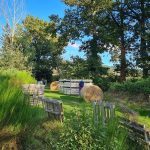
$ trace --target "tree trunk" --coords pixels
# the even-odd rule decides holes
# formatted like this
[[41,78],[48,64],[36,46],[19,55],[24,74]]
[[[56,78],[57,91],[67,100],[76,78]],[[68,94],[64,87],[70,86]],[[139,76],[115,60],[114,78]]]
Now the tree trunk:
[[90,48],[90,53],[88,61],[89,65],[89,69],[91,72],[92,76],[96,76],[99,75],[100,70],[99,69],[101,65],[100,58],[98,55],[98,47],[97,43],[98,37],[95,35],[93,35],[93,40],[92,38],[90,45],[91,43],[91,48],[90,46],[91,50]]
[[124,31],[124,17],[123,6],[121,6],[120,13],[120,21],[121,19],[120,26],[120,30],[121,44],[121,55],[120,60],[121,64],[120,75],[120,82],[122,82],[126,80],[126,50],[125,46]]
[[126,80],[126,52],[124,39],[124,35],[122,35],[121,38],[121,63],[120,76],[120,81],[122,82]]
[[140,23],[141,33],[141,39],[140,54],[141,64],[143,71],[143,78],[149,77],[148,76],[148,70],[147,66],[146,61],[148,57],[147,55],[148,55],[146,51],[147,47],[146,49],[146,45],[145,34],[146,34],[145,27],[146,18],[145,14],[144,1],[145,0],[141,0],[141,19]]

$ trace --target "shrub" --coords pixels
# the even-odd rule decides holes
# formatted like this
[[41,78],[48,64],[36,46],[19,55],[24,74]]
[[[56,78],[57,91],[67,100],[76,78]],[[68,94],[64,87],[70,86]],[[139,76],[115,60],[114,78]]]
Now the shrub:
[[146,79],[142,79],[132,82],[134,81],[129,80],[125,82],[121,83],[112,83],[110,87],[111,90],[116,91],[125,91],[131,93],[136,93],[134,94],[138,93],[142,93],[146,95],[150,94],[150,77]]
[[94,78],[93,81],[94,84],[99,86],[103,91],[107,91],[108,90],[110,86],[110,82],[111,82],[108,78],[104,78],[100,77],[102,78]]
[[16,84],[21,84],[32,83],[36,83],[36,81],[34,77],[33,78],[30,72],[23,71],[19,71],[15,69],[9,69],[7,70],[0,70],[0,78],[5,77],[9,78],[10,81]]
[[125,142],[126,140],[126,131],[122,128],[119,127],[117,120],[110,121],[106,126],[101,126],[103,125],[98,126],[94,125],[93,122],[92,118],[91,113],[83,111],[79,112],[79,111],[75,113],[74,113],[70,119],[65,122],[63,130],[62,130],[56,134],[50,134],[49,139],[50,143],[49,144],[49,149],[59,149],[63,150],[68,149],[72,150],[95,149],[109,150],[107,149],[114,150],[122,150],[127,148],[127,146]]

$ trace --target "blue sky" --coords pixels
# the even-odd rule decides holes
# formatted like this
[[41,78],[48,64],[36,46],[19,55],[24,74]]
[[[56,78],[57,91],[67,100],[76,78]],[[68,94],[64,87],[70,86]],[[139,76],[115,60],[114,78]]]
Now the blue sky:
[[[25,7],[26,15],[31,15],[37,17],[46,21],[49,21],[48,15],[49,16],[53,14],[57,14],[61,17],[65,16],[64,15],[64,11],[67,6],[61,1],[63,0],[24,0],[25,2]],[[64,55],[63,53],[63,58],[66,59],[70,59],[71,56],[79,55],[79,56],[84,58],[85,57],[83,52],[79,52],[79,49],[80,43],[76,42],[78,43],[73,44],[73,46],[70,42],[69,44],[66,48],[66,51]],[[102,60],[105,65],[113,66],[112,65],[112,63],[110,63],[110,54],[109,56],[106,52],[102,57]]]
[[[61,17],[65,16],[64,15],[64,11],[67,6],[61,1],[63,0],[26,0],[26,8],[27,14],[39,17],[39,18],[47,21],[49,20],[48,16],[50,16],[52,14],[57,14]],[[79,52],[79,48],[80,44],[78,42],[72,45],[70,43],[66,48],[66,52],[63,56],[64,59],[68,59],[73,55],[79,55],[80,57],[84,57],[84,53],[83,52]],[[108,53],[104,53],[102,56],[102,60],[105,65],[113,66],[111,65],[113,64],[109,61],[110,59],[110,55]]]

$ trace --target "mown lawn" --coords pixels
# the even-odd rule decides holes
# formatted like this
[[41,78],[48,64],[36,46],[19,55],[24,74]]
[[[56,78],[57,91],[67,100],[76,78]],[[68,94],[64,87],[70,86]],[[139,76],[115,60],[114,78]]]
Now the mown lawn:
[[[48,97],[54,99],[61,100],[63,102],[64,112],[65,117],[70,117],[73,110],[78,109],[86,109],[84,110],[88,109],[92,110],[92,104],[90,103],[85,102],[82,98],[78,96],[66,95],[62,94],[58,92],[53,92],[48,89],[46,89],[45,92],[45,97]],[[145,124],[148,129],[150,129],[150,110],[147,106],[143,106],[143,107],[137,104],[127,104],[127,106],[137,112],[138,112],[139,115],[136,118],[137,121],[141,124]],[[120,114],[120,112],[116,111],[116,114]]]
[[88,109],[88,110],[92,108],[92,104],[88,103],[87,103],[79,96],[66,95],[58,92],[53,92],[48,89],[46,89],[45,92],[44,96],[47,97],[54,99],[55,99],[59,100],[63,102],[64,114],[66,118],[69,115],[70,116],[73,110],[74,111],[76,109],[86,109],[84,110]]

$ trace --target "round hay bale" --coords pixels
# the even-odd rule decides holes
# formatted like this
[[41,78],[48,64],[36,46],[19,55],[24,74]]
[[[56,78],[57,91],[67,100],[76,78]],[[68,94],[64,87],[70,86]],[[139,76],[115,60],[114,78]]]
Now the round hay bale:
[[101,90],[102,89],[95,85],[87,85],[89,86],[84,86],[81,91],[81,95],[84,99],[86,101],[91,102],[98,101],[102,101],[103,97],[103,91]]
[[51,83],[50,86],[50,90],[53,91],[58,91],[59,89],[59,82],[57,81],[55,81]]

